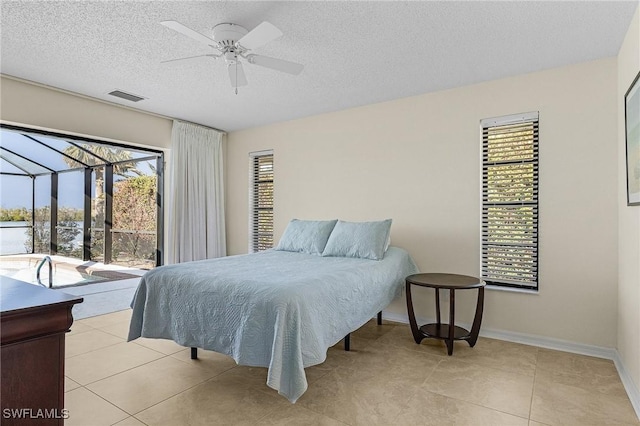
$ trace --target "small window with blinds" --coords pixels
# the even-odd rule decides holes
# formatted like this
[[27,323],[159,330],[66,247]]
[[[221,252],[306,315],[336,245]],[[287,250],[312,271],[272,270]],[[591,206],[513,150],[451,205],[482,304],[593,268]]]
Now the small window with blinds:
[[538,112],[528,113],[482,120],[483,167],[482,206],[482,278],[490,285],[538,290]]
[[250,215],[251,213],[250,252],[256,252],[268,249],[273,247],[273,190],[274,186],[273,151],[263,151],[250,154],[251,162],[251,171],[252,175],[250,193],[251,191]]

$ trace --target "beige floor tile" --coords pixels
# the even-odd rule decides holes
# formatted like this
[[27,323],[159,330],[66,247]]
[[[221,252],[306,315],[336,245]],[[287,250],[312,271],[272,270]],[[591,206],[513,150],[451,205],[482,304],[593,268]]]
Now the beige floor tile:
[[345,366],[339,366],[309,386],[307,392],[299,399],[298,404],[313,411],[349,424],[396,424],[395,419],[404,409],[408,408],[407,402],[438,364],[440,358],[400,348],[395,350],[389,347],[372,345],[357,355],[357,361]]
[[395,348],[384,345],[373,344],[358,352],[352,363],[348,365],[341,365],[341,367],[348,367],[363,368],[363,366],[367,366],[375,370],[383,370],[388,373],[392,372],[399,377],[406,377],[410,381],[413,375],[419,381],[418,377],[428,376],[442,359],[442,357],[423,352],[406,349],[402,347]]
[[70,336],[88,331],[93,330],[93,327],[91,327],[79,321],[74,321],[70,327],[70,331],[66,334],[66,339]]
[[81,385],[65,376],[65,381],[64,386],[65,392],[68,392],[81,386]]
[[424,384],[424,389],[435,393],[469,402],[517,416],[528,418],[533,387],[533,377],[504,371],[489,367],[482,366],[455,359],[450,359],[440,362],[433,373]]
[[370,320],[357,330],[351,333],[352,337],[357,337],[369,340],[376,340],[395,328],[397,325],[384,321],[382,325],[378,325],[376,320]]
[[335,367],[332,368],[324,365],[325,363],[314,366],[305,368],[305,374],[307,382],[309,386],[315,382],[323,377],[334,369]]
[[128,337],[130,321],[126,320],[98,328],[98,330],[111,334],[122,339],[126,341]]
[[529,425],[527,426],[550,426],[543,423],[538,422],[531,420],[529,420]]
[[112,346],[66,359],[66,375],[73,380],[83,385],[94,382],[163,357],[160,353],[132,343],[126,343],[122,342]]
[[597,392],[626,399],[627,394],[620,378],[617,374],[607,375],[601,375],[594,373],[581,375],[562,372],[555,372],[539,369],[536,373],[536,383],[562,384],[577,387],[589,392]]
[[613,361],[606,359],[593,357],[546,349],[541,348],[538,353],[537,366],[537,370],[544,370],[554,374],[566,374],[579,376],[590,382],[601,382],[620,381],[618,373]]
[[[326,358],[324,362],[310,367],[305,368],[305,372],[312,375],[325,374],[330,371],[339,366],[346,366],[356,362],[363,348],[353,349],[349,351],[345,351],[343,347],[334,346],[329,348],[326,355]],[[317,373],[313,370],[316,370],[320,373]]]
[[[403,348],[439,356],[447,356],[447,350],[443,341],[436,339],[423,339],[420,344],[416,344],[412,335],[409,325],[398,325],[375,341],[376,346],[380,344]],[[454,354],[461,347],[464,345],[469,346],[466,342],[458,341],[454,343]]]
[[92,426],[111,425],[128,417],[129,415],[88,390],[84,388],[78,388],[65,394],[65,407],[68,411],[70,417],[64,421],[65,426]]
[[355,376],[341,369],[337,368],[320,379],[308,388],[296,404],[335,419],[351,425],[362,424],[395,424],[395,420],[402,410],[408,408],[408,402],[416,388],[406,388],[395,385],[391,386],[382,379],[376,379],[372,377],[364,378]]
[[245,386],[257,390],[265,392],[272,395],[277,395],[277,391],[273,390],[266,384],[268,371],[267,368],[243,366],[237,366],[218,375],[213,379],[223,387],[227,386],[231,387],[240,386]]
[[470,347],[466,342],[458,342],[463,344],[459,344],[455,346],[451,359],[463,360],[467,362],[499,369],[510,372],[533,376],[536,369],[536,362],[538,351],[537,347],[493,339],[480,337],[474,347]]
[[124,342],[124,340],[113,335],[96,329],[94,329],[81,333],[68,336],[65,339],[65,357],[68,358],[83,354],[110,346]]
[[214,378],[137,414],[137,418],[149,426],[162,425],[172,426],[181,425],[246,425],[255,424],[257,420],[283,408],[289,403],[282,397],[269,395],[242,384],[236,384],[236,386],[223,386]]
[[568,385],[560,383],[549,375],[536,375],[530,419],[551,425],[567,425],[571,424],[580,425],[631,424],[640,424],[629,400],[626,396],[608,395],[598,391],[588,391],[581,387]]
[[339,421],[320,414],[316,413],[298,405],[289,404],[277,410],[272,412],[259,420],[256,424],[263,426],[278,426],[282,425],[297,426],[344,426],[345,424]]
[[440,395],[421,389],[416,394],[411,400],[408,408],[401,413],[396,419],[396,425],[440,425],[499,426],[528,426],[528,419],[511,415],[470,403]]
[[128,321],[131,319],[132,309],[128,309],[124,310],[102,315],[96,316],[83,319],[78,322],[90,326],[94,328],[99,328],[111,325],[120,322],[124,321]]
[[170,357],[166,357],[157,360],[93,383],[88,385],[87,388],[128,413],[134,414],[192,387],[214,376],[212,371],[195,364],[188,364]]
[[[142,338],[138,338],[132,341],[134,343],[162,353],[168,355],[169,355],[185,350],[185,347],[179,345],[173,341],[168,339]],[[200,349],[199,352],[203,352]]]
[[617,372],[612,360],[583,355],[574,354],[567,352],[556,351],[549,349],[540,348],[538,355],[537,368],[557,372],[570,373],[582,375],[595,373],[602,375],[610,375]]
[[145,426],[145,424],[137,419],[133,416],[131,416],[119,422],[114,424],[113,426]]

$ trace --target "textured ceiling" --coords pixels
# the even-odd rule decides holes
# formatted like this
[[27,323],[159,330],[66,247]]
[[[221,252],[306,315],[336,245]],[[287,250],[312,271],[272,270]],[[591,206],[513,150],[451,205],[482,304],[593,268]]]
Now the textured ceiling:
[[[198,123],[230,131],[409,96],[616,55],[635,11],[638,1],[612,2],[324,2],[268,2],[64,1],[1,1],[1,73],[143,110]],[[295,76],[248,64],[244,67],[250,85],[240,88],[237,96],[230,86],[224,61],[202,58],[161,64],[165,60],[214,52],[210,48],[158,24],[164,20],[175,20],[210,37],[213,25],[228,21],[251,29],[266,19],[280,29],[285,35],[255,52],[304,64],[303,74]],[[135,104],[106,95],[115,88],[147,98]]]

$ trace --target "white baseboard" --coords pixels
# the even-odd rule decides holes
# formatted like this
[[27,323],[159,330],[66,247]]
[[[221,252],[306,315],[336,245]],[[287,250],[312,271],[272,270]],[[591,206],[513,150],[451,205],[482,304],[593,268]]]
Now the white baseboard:
[[[613,348],[607,348],[584,344],[541,336],[501,330],[497,330],[481,328],[480,336],[517,343],[567,352],[612,360],[617,370],[632,405],[639,419],[640,419],[640,393],[637,387],[623,363],[617,350]],[[400,323],[408,324],[408,317],[406,313],[399,313],[383,312],[383,319]],[[435,318],[416,318],[417,324],[425,324],[435,322]],[[457,325],[467,329],[471,329],[471,324],[466,324],[462,323]]]
[[628,371],[623,364],[621,359],[617,350],[616,351],[613,360],[629,398],[639,419],[640,419],[640,392],[637,387],[630,375]]

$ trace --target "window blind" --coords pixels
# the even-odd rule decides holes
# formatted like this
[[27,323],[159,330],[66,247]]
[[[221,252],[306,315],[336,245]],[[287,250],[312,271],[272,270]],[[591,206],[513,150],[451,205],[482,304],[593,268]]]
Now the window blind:
[[538,289],[538,112],[482,121],[483,166],[482,207],[482,275],[487,284],[532,289]]
[[251,204],[252,228],[250,244],[252,252],[261,251],[273,247],[273,190],[274,186],[273,161],[273,152],[257,153],[251,156],[252,164],[252,202]]

